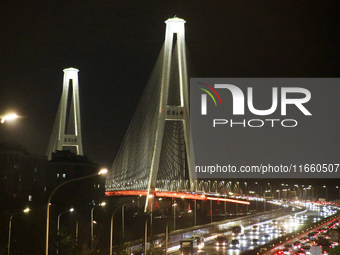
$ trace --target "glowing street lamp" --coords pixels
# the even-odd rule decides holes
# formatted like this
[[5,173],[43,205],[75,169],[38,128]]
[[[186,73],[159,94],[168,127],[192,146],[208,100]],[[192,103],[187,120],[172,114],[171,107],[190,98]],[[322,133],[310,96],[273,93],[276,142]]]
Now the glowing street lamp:
[[0,117],[1,121],[0,122],[3,123],[7,120],[12,120],[18,118],[18,115],[14,114],[11,114],[9,115],[2,116]]
[[11,238],[11,231],[12,219],[14,216],[15,215],[22,213],[22,212],[27,213],[31,210],[28,208],[27,208],[22,211],[15,213],[10,216],[9,223],[9,231],[8,240],[7,253],[8,255],[10,254]]
[[98,175],[105,174],[109,171],[105,168],[101,169],[98,173]]

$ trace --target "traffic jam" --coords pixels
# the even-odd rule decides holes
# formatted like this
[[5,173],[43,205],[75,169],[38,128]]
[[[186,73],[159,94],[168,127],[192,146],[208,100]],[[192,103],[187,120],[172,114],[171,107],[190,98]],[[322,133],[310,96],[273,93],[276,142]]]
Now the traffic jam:
[[289,215],[245,226],[240,225],[232,227],[229,231],[209,236],[202,236],[193,238],[191,243],[189,239],[183,240],[192,248],[188,249],[184,249],[184,242],[181,244],[182,248],[180,254],[195,254],[199,255],[216,254],[246,255],[250,254],[265,255],[263,254],[274,255],[281,255],[328,254],[329,250],[339,245],[339,233],[340,223],[339,208],[332,206],[318,205],[311,203],[304,206],[305,210],[298,212],[293,212]]
[[328,254],[329,250],[339,245],[339,231],[340,219],[336,218],[338,219],[333,219],[323,224],[319,227],[311,231],[306,234],[301,236],[301,235],[291,241],[286,243],[278,249],[275,249],[273,253],[261,253],[263,254],[286,255],[293,255],[324,254]]

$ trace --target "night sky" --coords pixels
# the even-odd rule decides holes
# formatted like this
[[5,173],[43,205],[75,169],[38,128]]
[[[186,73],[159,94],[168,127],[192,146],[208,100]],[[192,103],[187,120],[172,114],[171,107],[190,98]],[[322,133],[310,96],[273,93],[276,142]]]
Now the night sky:
[[94,162],[110,167],[120,146],[146,84],[164,40],[165,28],[164,21],[176,15],[186,20],[186,38],[190,77],[339,77],[340,71],[339,29],[340,25],[340,1],[299,1],[293,0],[279,1],[186,1],[182,0],[162,1],[109,0],[91,1],[66,1],[39,0],[35,1],[0,1],[0,115],[12,110],[23,117],[14,122],[0,126],[0,140],[13,140],[23,144],[31,154],[45,154],[51,133],[62,90],[63,68],[73,67],[80,70],[79,75],[80,101],[84,152]]

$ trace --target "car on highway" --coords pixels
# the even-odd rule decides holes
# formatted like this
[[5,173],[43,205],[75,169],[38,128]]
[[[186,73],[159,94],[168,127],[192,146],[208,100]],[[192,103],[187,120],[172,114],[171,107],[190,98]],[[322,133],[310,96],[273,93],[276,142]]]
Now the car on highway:
[[310,254],[311,246],[307,245],[304,245],[300,248],[305,251],[306,254]]
[[283,225],[287,222],[284,220],[280,220],[279,219],[278,224]]
[[327,227],[323,227],[320,231],[321,233],[325,233],[329,230],[328,229]]
[[239,244],[239,240],[235,239],[233,239],[230,244],[230,247],[233,248],[239,248],[240,242]]
[[284,255],[284,252],[281,250],[280,250],[276,252],[275,251],[274,255]]
[[239,237],[241,239],[246,239],[248,237],[244,234],[240,234]]
[[320,234],[317,236],[317,239],[326,239],[326,235]]
[[293,247],[292,243],[286,243],[285,245],[284,243],[284,248],[286,248],[290,250],[293,250]]
[[317,233],[314,231],[309,233],[308,232],[308,236],[310,240],[313,240],[315,237]]
[[286,231],[285,229],[281,229],[280,228],[279,233],[283,235],[284,233],[285,235]]
[[305,251],[303,250],[299,250],[297,251],[296,251],[292,254],[295,255],[306,255]]
[[291,254],[291,250],[288,248],[284,248],[282,251],[284,255],[290,255]]
[[300,243],[303,244],[304,244],[308,241],[309,241],[308,237],[307,236],[303,236],[300,240]]
[[222,245],[224,246],[228,244],[228,240],[226,236],[222,235],[224,236],[218,236],[216,239],[216,245]]
[[240,224],[239,226],[235,226],[231,228],[232,234],[233,235],[238,235],[243,233],[243,228]]
[[301,245],[300,241],[294,241],[293,244],[293,249],[296,250],[300,249]]
[[306,241],[304,245],[312,246],[312,244],[313,246],[312,241]]
[[194,235],[190,238],[197,240],[196,241],[195,245],[199,248],[197,249],[202,249],[204,246],[204,240],[203,236],[198,235]]

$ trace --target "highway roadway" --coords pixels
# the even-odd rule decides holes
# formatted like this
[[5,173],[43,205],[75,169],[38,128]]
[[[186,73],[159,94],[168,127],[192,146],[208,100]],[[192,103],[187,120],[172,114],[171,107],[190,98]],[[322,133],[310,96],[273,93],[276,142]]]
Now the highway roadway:
[[[234,235],[229,231],[222,233],[205,234],[205,242],[204,247],[199,251],[203,254],[228,254],[232,255],[236,254],[240,254],[245,251],[252,250],[258,246],[262,245],[287,233],[298,231],[311,223],[316,222],[337,212],[336,210],[325,210],[323,207],[312,204],[308,204],[305,211],[297,213],[294,211],[288,214],[279,216],[274,219],[273,218],[269,220],[262,216],[255,219],[254,218],[237,221],[237,225],[242,225],[243,229],[242,233],[238,235]],[[169,253],[175,255],[180,254],[179,245],[168,248]],[[225,236],[227,240],[224,245],[221,241],[218,245],[216,239],[216,238],[221,235]],[[239,245],[234,246],[230,245],[232,240],[239,240]],[[197,235],[204,235],[197,229],[194,234]],[[192,236],[185,236],[186,239]]]

